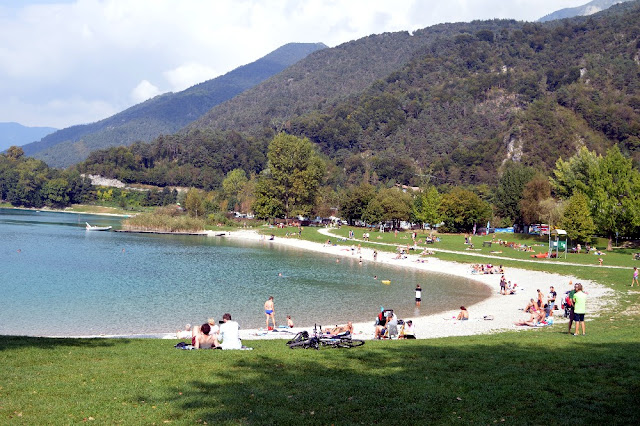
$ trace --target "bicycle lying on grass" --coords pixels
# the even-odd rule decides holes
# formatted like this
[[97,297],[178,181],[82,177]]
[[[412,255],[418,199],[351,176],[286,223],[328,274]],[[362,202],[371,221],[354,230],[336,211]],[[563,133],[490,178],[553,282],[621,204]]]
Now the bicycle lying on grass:
[[293,349],[299,348],[308,349],[312,348],[318,350],[322,347],[341,348],[351,348],[364,345],[365,341],[352,338],[350,333],[341,333],[337,335],[326,335],[322,333],[322,327],[320,326],[314,325],[313,335],[310,336],[307,331],[303,331],[296,334],[293,339],[287,342],[288,346]]

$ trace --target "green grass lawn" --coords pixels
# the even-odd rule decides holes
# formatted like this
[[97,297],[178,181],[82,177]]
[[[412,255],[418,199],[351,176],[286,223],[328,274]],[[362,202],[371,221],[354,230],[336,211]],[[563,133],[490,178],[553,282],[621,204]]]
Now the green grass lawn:
[[[362,347],[353,349],[289,350],[283,341],[245,341],[254,351],[183,351],[172,348],[176,341],[133,339],[55,339],[0,336],[0,424],[62,424],[92,421],[101,424],[214,424],[452,424],[637,424],[640,420],[640,345],[638,293],[629,291],[633,262],[629,253],[615,252],[607,255],[607,261],[625,268],[606,268],[568,265],[551,259],[542,263],[523,263],[515,250],[503,259],[505,266],[557,272],[594,280],[615,289],[617,303],[587,323],[587,336],[568,336],[564,324],[523,332],[507,332],[491,335],[411,341],[369,341]],[[460,253],[437,253],[438,258],[455,261],[499,263],[490,258],[470,258]],[[444,236],[436,247],[464,251],[463,236]],[[328,238],[306,227],[301,238],[322,242]],[[393,234],[385,234],[381,242],[397,242]],[[288,230],[265,230],[283,238]],[[347,236],[348,227],[337,231]],[[394,247],[376,246],[391,251]]]
[[94,419],[99,423],[150,424],[154,423],[311,424],[387,423],[391,424],[466,423],[591,423],[634,424],[640,420],[636,398],[640,391],[639,345],[632,318],[622,318],[615,322],[604,319],[588,324],[587,336],[568,336],[560,324],[551,329],[493,335],[413,341],[374,341],[355,349],[289,350],[283,341],[251,341],[254,351],[183,351],[172,348],[173,341],[135,340],[0,338],[0,423],[72,423]]

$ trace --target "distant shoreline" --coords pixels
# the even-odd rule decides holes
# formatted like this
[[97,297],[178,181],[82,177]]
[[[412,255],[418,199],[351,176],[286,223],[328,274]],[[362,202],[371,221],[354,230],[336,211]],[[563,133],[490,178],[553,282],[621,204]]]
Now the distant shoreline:
[[67,210],[57,209],[53,209],[48,207],[38,208],[34,208],[18,207],[10,206],[8,207],[1,207],[2,208],[13,210],[19,210],[37,212],[42,211],[46,212],[61,213],[80,214],[93,215],[104,216],[119,217],[126,218],[136,214],[126,214],[112,213],[88,212],[84,212]]

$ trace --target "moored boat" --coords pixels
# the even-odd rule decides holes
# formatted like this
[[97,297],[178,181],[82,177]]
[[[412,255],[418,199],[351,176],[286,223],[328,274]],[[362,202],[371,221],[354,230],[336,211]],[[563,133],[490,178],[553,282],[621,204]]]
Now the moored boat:
[[85,222],[86,224],[86,230],[89,231],[108,231],[112,229],[112,226],[103,227],[95,226],[91,226],[89,223]]

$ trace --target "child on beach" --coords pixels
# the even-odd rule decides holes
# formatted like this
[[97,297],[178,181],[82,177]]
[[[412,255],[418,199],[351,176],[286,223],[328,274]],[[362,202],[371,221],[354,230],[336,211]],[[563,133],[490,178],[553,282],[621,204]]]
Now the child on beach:
[[290,315],[287,315],[286,317],[287,321],[287,325],[289,328],[293,328],[294,326],[294,324],[292,320]]

